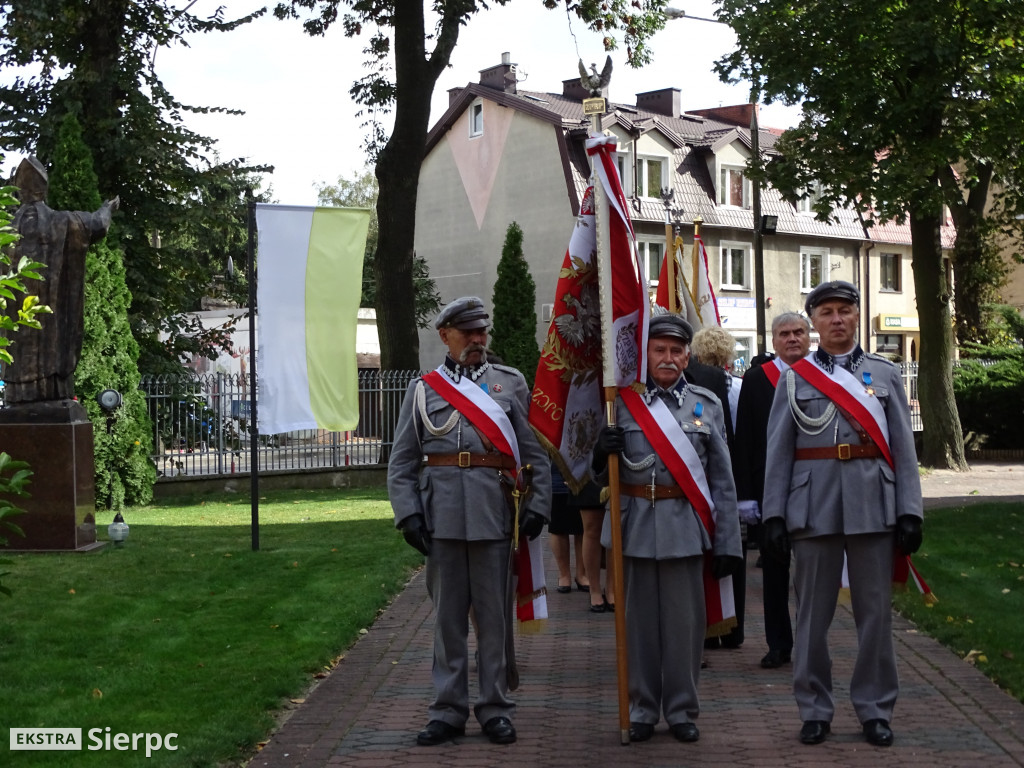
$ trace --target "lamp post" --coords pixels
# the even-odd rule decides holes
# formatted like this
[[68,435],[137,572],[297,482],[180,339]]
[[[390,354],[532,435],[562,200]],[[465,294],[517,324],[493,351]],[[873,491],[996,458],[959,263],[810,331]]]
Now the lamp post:
[[[761,203],[761,186],[760,177],[752,181],[751,203],[752,211],[754,278],[756,321],[756,340],[757,352],[766,352],[766,301],[764,281],[764,266]],[[756,81],[752,88],[750,98],[750,113],[751,153],[756,175],[759,175],[761,164],[759,140],[758,107],[758,89]],[[722,21],[712,18],[693,16],[681,9],[667,7],[662,10],[667,20],[688,19],[725,25]]]

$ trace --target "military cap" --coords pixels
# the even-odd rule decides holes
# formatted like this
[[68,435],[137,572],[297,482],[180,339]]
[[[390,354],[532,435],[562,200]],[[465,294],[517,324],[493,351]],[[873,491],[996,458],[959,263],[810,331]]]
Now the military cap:
[[860,300],[859,290],[851,282],[836,280],[819,284],[808,294],[805,304],[805,312],[810,315],[815,307],[827,300],[834,299],[842,300],[859,306]]
[[462,330],[467,330],[491,327],[489,317],[481,299],[472,295],[455,299],[443,308],[435,320],[435,328],[454,328]]
[[691,343],[693,336],[693,328],[681,315],[672,313],[657,314],[650,320],[648,338],[675,337],[687,344]]

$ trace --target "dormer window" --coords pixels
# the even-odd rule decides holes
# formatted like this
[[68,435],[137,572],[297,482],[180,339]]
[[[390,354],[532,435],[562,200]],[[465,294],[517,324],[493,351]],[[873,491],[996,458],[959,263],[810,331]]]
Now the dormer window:
[[748,184],[744,174],[744,168],[740,166],[721,166],[718,194],[718,201],[719,205],[743,208],[749,208],[749,197]]
[[628,153],[616,153],[616,160],[624,194],[628,195],[661,200],[661,189],[668,187],[668,158],[638,155],[636,161],[634,179],[632,156]]
[[796,203],[796,209],[798,213],[815,214],[814,206],[821,196],[821,190],[820,186],[817,182],[813,182],[806,188],[801,191],[800,196]]
[[468,112],[469,120],[469,136],[474,137],[482,135],[484,130],[483,111],[483,103],[481,99],[478,99],[470,105]]

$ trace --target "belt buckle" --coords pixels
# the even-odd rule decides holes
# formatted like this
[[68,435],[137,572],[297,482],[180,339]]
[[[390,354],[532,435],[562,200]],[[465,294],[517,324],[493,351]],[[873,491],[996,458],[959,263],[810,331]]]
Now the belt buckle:
[[460,451],[458,454],[458,468],[469,468],[471,465],[470,461],[471,459],[471,455],[469,451]]
[[838,444],[837,447],[837,458],[842,461],[850,460],[851,456],[851,444]]

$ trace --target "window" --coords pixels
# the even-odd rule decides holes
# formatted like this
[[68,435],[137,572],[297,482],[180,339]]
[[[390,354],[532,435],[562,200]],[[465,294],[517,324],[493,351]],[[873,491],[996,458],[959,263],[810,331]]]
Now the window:
[[664,169],[665,163],[664,159],[641,157],[638,161],[637,171],[640,183],[641,195],[645,197],[660,199],[665,177]]
[[638,240],[637,245],[641,261],[644,265],[649,286],[653,287],[657,286],[660,274],[665,248],[663,241],[650,241]]
[[801,248],[801,292],[806,293],[828,279],[829,269],[829,250]]
[[744,290],[748,288],[748,266],[750,250],[750,245],[739,243],[722,243],[721,248],[721,287],[736,290]]
[[901,292],[901,271],[900,254],[896,253],[880,253],[880,290],[890,292]]
[[744,174],[744,168],[736,166],[722,166],[720,173],[720,179],[718,199],[719,204],[744,208],[749,207],[748,186]]
[[[754,339],[750,336],[734,336],[735,341],[734,362],[734,367],[743,371],[749,365],[754,347]],[[732,386],[739,386],[739,382],[732,382]]]
[[884,353],[899,354],[902,352],[902,336],[898,334],[878,334],[876,337],[876,352]]
[[814,214],[813,205],[821,198],[821,191],[819,183],[813,183],[801,191],[801,196],[796,203],[796,209],[798,213]]
[[632,157],[626,153],[617,153],[616,160],[624,193],[628,196],[635,195],[648,198],[661,199],[661,189],[667,185],[667,161],[663,158],[640,156],[636,158],[635,179],[633,174]]
[[473,137],[482,135],[484,130],[483,121],[483,101],[478,99],[472,103],[469,109],[469,136]]

